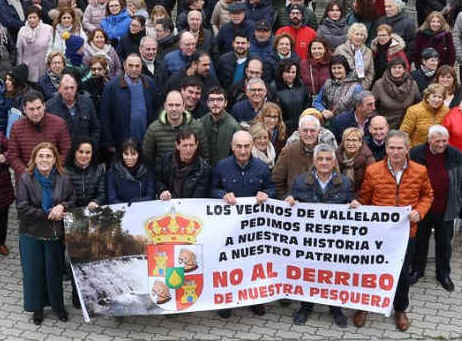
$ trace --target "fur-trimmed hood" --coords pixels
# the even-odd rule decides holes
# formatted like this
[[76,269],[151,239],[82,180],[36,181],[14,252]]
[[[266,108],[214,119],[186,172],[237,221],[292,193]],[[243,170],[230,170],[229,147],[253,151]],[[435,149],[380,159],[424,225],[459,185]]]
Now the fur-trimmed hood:
[[[406,48],[406,44],[403,38],[402,38],[398,35],[392,32],[391,37],[391,43],[388,50],[388,55],[393,55]],[[376,38],[372,40],[370,47],[373,53],[376,54],[378,50],[378,38]]]

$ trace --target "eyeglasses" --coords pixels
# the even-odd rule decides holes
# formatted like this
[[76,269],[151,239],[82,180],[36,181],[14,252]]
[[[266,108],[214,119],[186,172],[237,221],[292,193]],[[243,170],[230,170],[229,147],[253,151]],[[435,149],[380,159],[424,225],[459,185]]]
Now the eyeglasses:
[[255,93],[259,92],[257,93],[262,93],[266,90],[262,88],[251,88],[247,90],[249,90],[249,92]]
[[210,98],[209,97],[208,102],[212,102],[210,103],[215,102],[220,103],[224,102],[225,99],[223,97],[219,97],[217,98]]
[[359,143],[362,141],[359,139],[352,138],[349,138],[345,139],[345,142],[348,143]]

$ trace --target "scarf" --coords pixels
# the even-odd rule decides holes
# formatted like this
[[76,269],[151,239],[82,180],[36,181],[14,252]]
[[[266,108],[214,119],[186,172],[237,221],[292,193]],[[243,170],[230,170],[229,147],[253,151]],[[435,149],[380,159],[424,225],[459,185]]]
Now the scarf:
[[252,156],[261,160],[271,169],[274,167],[276,155],[275,150],[272,143],[268,143],[267,148],[265,153],[261,151],[254,146],[253,145],[252,152]]
[[177,153],[176,151],[173,157],[174,165],[174,169],[173,171],[175,175],[173,179],[173,183],[172,185],[174,193],[172,193],[172,196],[177,198],[184,197],[183,193],[184,185],[185,180],[188,175],[193,170],[194,164],[194,160],[192,163],[188,164],[181,162],[178,151]]
[[355,70],[359,79],[361,79],[365,78],[365,70],[363,53],[362,53],[360,48],[357,48],[353,47],[353,48],[355,52],[354,56],[355,64]]
[[14,8],[17,13],[19,17],[21,22],[25,21],[25,17],[23,9],[20,1],[16,0],[7,0],[7,3]]
[[422,64],[421,65],[421,69],[427,78],[429,78],[433,77],[436,72],[436,70],[431,70],[426,67]]
[[91,43],[87,44],[87,49],[91,56],[99,55],[104,56],[107,60],[109,62],[111,61],[110,52],[111,52],[111,48],[112,46],[108,44],[105,44],[103,48],[101,49],[96,46],[93,42],[89,42]]
[[405,102],[405,101],[411,92],[413,84],[413,80],[407,71],[400,79],[393,78],[391,74],[390,69],[387,69],[383,76],[383,84],[385,92],[391,97],[400,102]]
[[48,214],[53,205],[53,186],[54,174],[55,170],[53,169],[48,177],[41,174],[37,168],[35,168],[34,173],[34,177],[39,183],[41,187],[42,191],[42,197],[41,206],[44,212]]
[[40,21],[38,25],[34,28],[30,27],[29,23],[27,21],[26,23],[23,30],[24,38],[27,44],[31,44],[35,42],[37,38],[38,32],[42,23],[42,21]]
[[55,74],[55,73],[50,70],[48,70],[47,73],[53,86],[56,90],[59,88],[60,80],[60,76]]
[[354,185],[354,160],[356,156],[356,155],[351,156],[349,159],[345,151],[343,151],[343,160],[338,160],[341,162],[342,170],[343,168],[342,173],[351,180]]

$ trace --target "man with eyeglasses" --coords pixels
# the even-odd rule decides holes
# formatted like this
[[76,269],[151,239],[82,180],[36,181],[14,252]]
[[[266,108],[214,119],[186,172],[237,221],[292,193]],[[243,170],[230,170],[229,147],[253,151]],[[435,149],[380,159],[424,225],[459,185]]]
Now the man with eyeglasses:
[[290,189],[296,177],[301,174],[308,171],[311,167],[313,163],[313,152],[315,147],[319,142],[319,136],[321,128],[320,122],[316,117],[309,115],[305,115],[300,118],[298,128],[300,139],[287,145],[283,148],[273,169],[272,179],[276,187],[277,193],[277,197],[284,200],[288,195]]
[[248,81],[246,88],[246,94],[247,98],[240,101],[235,104],[232,108],[232,114],[235,119],[239,122],[247,122],[253,120],[260,111],[266,101],[267,89],[265,83],[262,79],[258,78],[253,78]]
[[143,139],[143,154],[146,162],[152,167],[156,169],[156,173],[160,171],[160,162],[163,155],[174,151],[176,138],[178,131],[187,128],[192,129],[197,135],[199,142],[199,154],[207,161],[209,156],[207,140],[204,133],[201,122],[193,118],[191,114],[185,110],[185,103],[180,91],[174,90],[168,93],[164,103],[163,110],[159,115],[158,119],[150,124]]
[[207,99],[207,104],[209,111],[206,115],[201,118],[201,122],[203,126],[208,142],[210,157],[210,163],[212,167],[216,165],[217,162],[229,156],[231,152],[231,142],[233,134],[240,129],[239,123],[226,111],[227,101],[224,89],[218,87],[214,87],[208,92]]

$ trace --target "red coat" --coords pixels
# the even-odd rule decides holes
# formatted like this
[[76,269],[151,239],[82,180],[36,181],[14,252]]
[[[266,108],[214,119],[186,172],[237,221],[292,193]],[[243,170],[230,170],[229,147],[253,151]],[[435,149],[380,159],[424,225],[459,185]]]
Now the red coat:
[[303,26],[297,29],[289,25],[290,26],[285,26],[280,28],[276,31],[276,35],[286,33],[290,35],[294,39],[295,43],[295,47],[294,49],[297,55],[303,60],[308,59],[308,47],[311,41],[316,38],[316,32],[308,26]]
[[446,115],[441,124],[448,129],[450,137],[449,140],[449,144],[453,146],[462,151],[462,112],[458,105],[449,111]]
[[305,86],[309,91],[309,93],[313,95],[318,93],[324,84],[327,79],[330,78],[329,65],[329,60],[324,59],[319,62],[314,62],[310,60],[302,60],[300,63],[300,67],[301,77]]
[[33,148],[38,144],[42,142],[50,142],[56,145],[63,163],[71,146],[71,139],[65,121],[61,118],[52,114],[46,113],[38,125],[34,125],[30,120],[25,117],[15,122],[11,130],[8,155],[8,160],[15,173],[17,180],[24,171],[30,159]]
[[[3,163],[5,164],[0,164],[0,209],[9,206],[13,202],[14,198],[14,191],[11,180],[11,177],[7,163]],[[7,154],[8,150],[8,141],[1,131],[0,133],[0,154]]]

